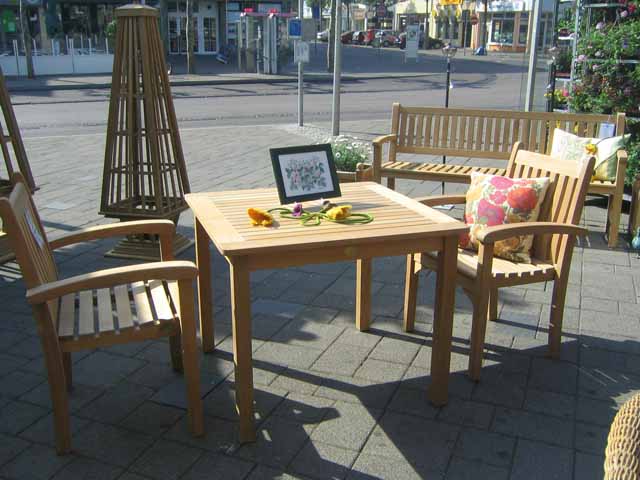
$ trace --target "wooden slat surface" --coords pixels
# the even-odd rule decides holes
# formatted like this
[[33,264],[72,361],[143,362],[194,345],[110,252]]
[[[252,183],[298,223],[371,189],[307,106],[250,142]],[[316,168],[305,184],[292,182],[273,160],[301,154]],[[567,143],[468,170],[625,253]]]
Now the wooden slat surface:
[[98,318],[99,332],[114,331],[114,326],[111,299],[111,294],[109,289],[100,289],[97,291],[98,313]]
[[127,285],[121,285],[114,287],[114,291],[116,302],[116,306],[118,317],[119,328],[120,330],[134,326],[133,325],[133,320],[131,310],[131,305]]
[[79,336],[87,335],[95,333],[93,303],[93,291],[87,290],[79,293],[79,310],[78,333]]
[[[298,250],[347,245],[389,240],[429,238],[444,231],[463,232],[466,226],[450,217],[375,183],[368,182],[341,185],[342,197],[331,200],[336,203],[352,205],[355,212],[373,214],[374,222],[362,225],[353,225],[324,222],[321,226],[309,227],[302,226],[298,220],[280,219],[275,214],[276,226],[269,228],[251,226],[246,212],[248,207],[267,209],[279,206],[277,191],[273,189],[204,193],[187,195],[187,201],[212,240],[225,256],[264,251],[286,255],[288,249],[294,248]],[[305,207],[318,210],[318,203],[306,202]]]
[[154,320],[146,289],[145,282],[133,282],[131,286],[132,291],[136,308],[137,323],[140,325]]
[[74,335],[75,317],[75,293],[62,296],[59,312],[59,316],[58,335],[62,337],[71,337]]

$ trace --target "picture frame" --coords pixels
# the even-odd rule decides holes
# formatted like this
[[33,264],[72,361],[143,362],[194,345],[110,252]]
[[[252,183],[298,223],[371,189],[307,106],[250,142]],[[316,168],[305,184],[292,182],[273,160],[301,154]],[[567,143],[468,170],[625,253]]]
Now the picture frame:
[[282,205],[305,201],[316,200],[322,198],[333,198],[341,196],[339,182],[332,151],[330,144],[311,145],[276,148],[270,149],[272,164],[280,201]]

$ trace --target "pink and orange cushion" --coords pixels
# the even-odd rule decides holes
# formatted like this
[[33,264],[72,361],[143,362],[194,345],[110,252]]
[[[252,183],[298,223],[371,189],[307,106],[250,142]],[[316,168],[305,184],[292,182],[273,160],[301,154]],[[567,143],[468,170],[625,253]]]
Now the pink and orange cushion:
[[[487,174],[472,173],[470,186],[466,196],[465,223],[470,226],[470,232],[460,237],[460,248],[478,251],[478,243],[477,236],[480,232],[491,226],[524,222],[533,222],[538,220],[541,205],[549,185],[549,178],[519,179]],[[510,238],[496,242],[494,248],[494,255],[516,262],[531,263],[530,251],[533,243],[533,235],[525,235]]]

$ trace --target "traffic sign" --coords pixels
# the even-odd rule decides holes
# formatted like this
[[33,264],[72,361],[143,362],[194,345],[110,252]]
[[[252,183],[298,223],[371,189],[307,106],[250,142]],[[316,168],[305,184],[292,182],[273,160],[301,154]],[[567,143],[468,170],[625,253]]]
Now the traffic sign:
[[294,44],[294,63],[309,63],[310,57],[309,42],[297,41]]
[[385,17],[387,12],[386,6],[382,4],[377,6],[376,11],[378,17]]
[[479,21],[478,16],[478,15],[474,13],[470,18],[470,21],[471,25],[477,25]]
[[302,23],[300,19],[290,19],[289,22],[289,38],[300,38],[302,35]]

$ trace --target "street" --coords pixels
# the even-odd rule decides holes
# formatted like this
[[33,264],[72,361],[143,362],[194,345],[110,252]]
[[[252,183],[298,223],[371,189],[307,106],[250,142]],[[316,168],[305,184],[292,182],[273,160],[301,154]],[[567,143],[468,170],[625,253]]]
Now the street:
[[[419,63],[404,63],[402,51],[359,48],[346,48],[346,58],[344,72],[356,75],[342,84],[341,117],[343,121],[368,119],[383,120],[389,118],[392,102],[417,105],[443,106],[445,81],[443,58],[432,53],[421,57]],[[293,83],[180,86],[172,88],[180,128],[293,123],[297,122],[297,85]],[[24,137],[39,136],[73,135],[104,132],[106,128],[109,89],[85,89],[81,90],[21,92],[12,93],[12,100]],[[523,86],[526,81],[526,69],[521,63],[523,57],[517,56],[511,59],[479,59],[467,56],[455,59],[453,68],[450,106],[506,109],[521,108]],[[325,122],[331,119],[332,84],[327,82],[307,83],[305,85],[305,123]],[[364,76],[364,71],[370,71],[375,62],[382,66],[378,69],[389,77],[357,79],[357,74]],[[324,50],[318,49],[311,71],[319,71]],[[391,72],[389,65],[395,65],[400,72]],[[540,78],[537,88],[544,88],[544,80]]]

